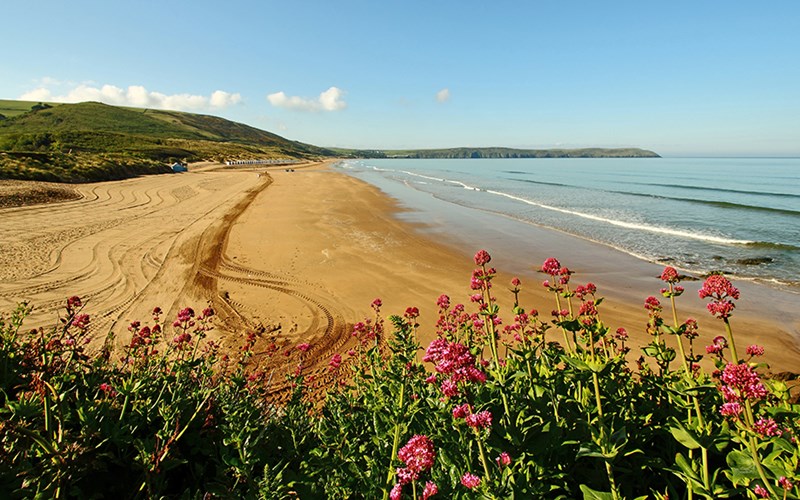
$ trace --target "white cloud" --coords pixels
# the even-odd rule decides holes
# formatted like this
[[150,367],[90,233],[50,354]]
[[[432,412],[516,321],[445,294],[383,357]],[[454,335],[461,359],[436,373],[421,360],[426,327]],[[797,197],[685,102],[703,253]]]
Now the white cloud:
[[222,108],[237,104],[241,101],[241,95],[237,93],[233,94],[224,91],[218,90],[211,94],[210,101],[210,106],[217,108]]
[[267,99],[273,106],[303,111],[337,111],[346,108],[347,104],[343,99],[345,92],[337,87],[332,87],[321,93],[317,99],[308,98],[304,98],[297,96],[287,96],[283,91],[267,95]]
[[436,100],[441,103],[449,101],[450,97],[450,92],[449,88],[444,88],[442,89],[436,93]]
[[28,92],[27,92],[19,97],[20,100],[27,101],[51,101],[51,95],[50,91],[41,87]]
[[107,104],[140,107],[176,110],[199,110],[211,108],[217,109],[231,106],[241,102],[241,95],[237,93],[230,93],[220,90],[215,91],[209,96],[186,94],[177,94],[167,95],[159,92],[149,91],[143,86],[132,85],[125,89],[111,85],[105,85],[98,87],[86,84],[81,84],[63,93],[56,95],[45,85],[20,95],[19,100],[38,101],[65,102],[69,103],[91,101],[99,101]]

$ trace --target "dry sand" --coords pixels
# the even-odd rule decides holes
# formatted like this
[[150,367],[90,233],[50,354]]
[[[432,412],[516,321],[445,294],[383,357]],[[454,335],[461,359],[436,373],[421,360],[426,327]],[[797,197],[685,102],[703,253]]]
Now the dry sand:
[[[82,199],[45,205],[0,209],[0,310],[7,311],[20,300],[29,300],[36,308],[30,326],[53,324],[66,297],[77,294],[85,298],[95,334],[101,336],[112,329],[123,338],[129,320],[148,321],[151,308],[158,305],[171,316],[186,304],[200,310],[210,302],[219,313],[215,337],[231,348],[241,344],[245,330],[256,330],[263,336],[279,335],[287,345],[311,342],[310,354],[322,367],[333,352],[343,352],[350,344],[352,323],[371,316],[370,302],[381,297],[385,314],[402,314],[408,305],[421,309],[421,341],[424,346],[432,339],[437,297],[443,293],[469,306],[469,282],[475,248],[454,239],[442,240],[397,217],[402,208],[374,187],[322,165],[308,167],[233,169],[204,164],[184,174],[151,176],[123,181],[76,186]],[[640,333],[647,317],[641,305],[646,295],[658,294],[657,268],[605,247],[550,232],[553,248],[539,241],[528,265],[508,265],[515,273],[525,267],[523,303],[547,313],[553,308],[553,299],[545,294],[531,268],[550,255],[560,256],[560,249],[588,271],[574,276],[577,283],[593,280],[608,297],[600,312],[609,327],[625,326],[634,336],[633,347],[650,341]],[[768,349],[767,360],[775,371],[798,370],[797,316],[759,315],[772,293],[749,288],[757,303],[732,320],[742,345],[755,341]],[[721,323],[707,316],[692,284],[683,302],[693,303],[685,311],[701,320],[700,348],[722,331]],[[508,260],[496,255],[492,263],[501,271],[495,288],[508,321],[511,295],[503,290],[512,276],[503,272]]]

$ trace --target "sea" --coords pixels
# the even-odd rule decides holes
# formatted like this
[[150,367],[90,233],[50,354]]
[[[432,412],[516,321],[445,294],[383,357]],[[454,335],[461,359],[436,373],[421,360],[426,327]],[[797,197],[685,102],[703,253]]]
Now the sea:
[[768,158],[629,158],[619,159],[557,158],[549,159],[364,159],[340,161],[335,167],[376,186],[410,209],[431,212],[424,217],[426,221],[437,221],[436,212],[493,214],[513,223],[552,229],[613,248],[649,262],[673,266],[685,272],[700,275],[719,270],[737,278],[756,281],[794,293],[800,293],[800,159]]

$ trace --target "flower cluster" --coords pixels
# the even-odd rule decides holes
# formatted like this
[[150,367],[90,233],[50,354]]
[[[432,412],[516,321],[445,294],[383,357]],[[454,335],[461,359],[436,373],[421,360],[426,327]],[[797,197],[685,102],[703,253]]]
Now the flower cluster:
[[456,342],[451,342],[442,338],[433,341],[426,351],[423,361],[434,363],[436,372],[448,377],[442,383],[442,391],[446,396],[451,397],[458,394],[457,383],[462,382],[475,382],[482,383],[486,381],[486,374],[475,365],[476,357],[471,354],[469,349],[466,345]]
[[[432,441],[427,436],[418,434],[413,436],[398,452],[398,458],[406,465],[396,470],[398,481],[391,490],[390,498],[397,499],[401,497],[403,485],[408,484],[419,479],[421,474],[431,469],[434,463],[436,456],[436,451]],[[427,499],[438,492],[438,488],[435,483],[428,481],[423,492],[423,498]]]
[[739,403],[743,401],[752,401],[761,399],[767,396],[768,392],[758,375],[751,366],[745,363],[736,364],[732,363],[728,363],[723,370],[721,376],[721,380],[722,384],[721,389],[724,400],[728,403]]
[[712,299],[707,306],[708,311],[717,318],[726,320],[732,313],[735,307],[734,303],[729,299],[739,299],[740,294],[738,289],[734,287],[728,279],[723,276],[715,273],[707,278],[698,293],[701,299],[710,298]]
[[462,476],[461,480],[461,484],[469,489],[473,489],[479,486],[481,482],[481,478],[471,473],[467,472]]
[[488,409],[480,412],[467,415],[465,419],[467,425],[477,430],[485,429],[491,427],[492,423],[492,416]]
[[775,421],[771,418],[761,418],[753,423],[753,431],[760,435],[764,437],[771,437],[780,436],[782,432]]

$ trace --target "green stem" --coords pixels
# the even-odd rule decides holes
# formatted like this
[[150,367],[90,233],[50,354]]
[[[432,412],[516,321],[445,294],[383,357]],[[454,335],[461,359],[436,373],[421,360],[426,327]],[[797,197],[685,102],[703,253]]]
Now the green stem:
[[[684,347],[682,341],[682,335],[678,335],[677,342],[681,358],[682,365],[684,369],[687,379],[691,379],[691,372],[688,366]],[[673,327],[677,330],[679,326],[678,322],[676,305],[674,296],[672,295],[673,291],[673,284],[669,282],[670,292],[670,299],[672,311],[673,319]]]
[[[758,452],[757,443],[755,437],[751,435],[748,439],[748,446],[760,477],[765,486],[768,490],[772,498],[777,496],[770,483],[763,468]],[[751,404],[749,400],[745,399],[745,419],[748,430],[752,431],[754,420],[754,416]],[[728,324],[726,319],[726,325]]]
[[731,326],[729,322],[728,318],[723,318],[724,323],[728,338],[732,354],[734,359],[734,363],[739,363],[739,358],[737,353],[736,346],[734,340]]
[[[569,338],[566,329],[561,328],[563,334],[566,347],[569,354],[573,354],[574,352],[569,340]],[[556,291],[555,295],[556,297],[557,310],[560,317],[561,305],[559,295]]]
[[[383,499],[386,500],[389,496],[389,487],[393,478],[395,473],[393,465],[394,459],[398,451],[399,444],[400,422],[398,421],[395,426],[394,432],[392,452],[391,453],[388,470],[386,481],[386,488],[384,491]],[[398,406],[401,410],[404,402],[404,394],[405,384],[401,385]]]
[[482,441],[481,441],[479,432],[477,429],[475,430],[481,463],[484,471],[485,479],[488,482],[490,479],[490,473]]

